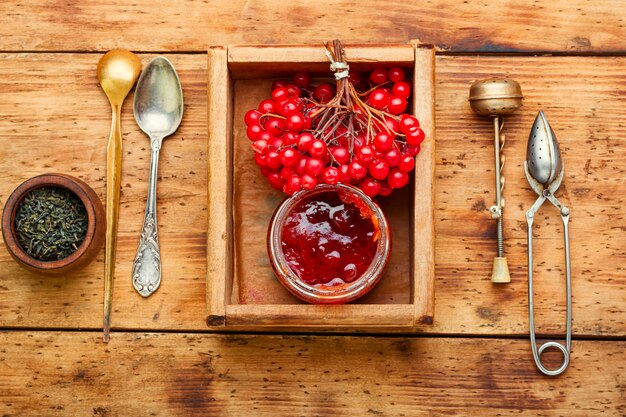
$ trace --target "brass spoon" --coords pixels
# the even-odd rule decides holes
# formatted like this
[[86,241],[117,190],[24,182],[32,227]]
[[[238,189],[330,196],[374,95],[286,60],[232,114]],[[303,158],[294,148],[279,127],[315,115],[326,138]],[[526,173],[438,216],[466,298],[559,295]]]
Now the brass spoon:
[[122,155],[121,123],[120,125],[121,109],[124,100],[136,82],[141,71],[141,62],[138,57],[129,51],[121,50],[113,50],[106,53],[99,61],[97,69],[98,80],[109,100],[112,110],[112,124],[107,149],[107,177],[106,200],[106,225],[105,276],[104,303],[103,340],[109,342],[110,320],[114,270],[115,266],[115,253],[117,238]]

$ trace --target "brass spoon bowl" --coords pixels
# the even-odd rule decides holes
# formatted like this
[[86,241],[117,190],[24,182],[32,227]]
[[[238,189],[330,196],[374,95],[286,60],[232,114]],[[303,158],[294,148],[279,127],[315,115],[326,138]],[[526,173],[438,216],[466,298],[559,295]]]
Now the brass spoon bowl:
[[511,114],[521,106],[523,97],[520,84],[513,80],[507,79],[492,78],[479,81],[473,84],[470,89],[469,101],[472,108],[478,115],[494,117]]

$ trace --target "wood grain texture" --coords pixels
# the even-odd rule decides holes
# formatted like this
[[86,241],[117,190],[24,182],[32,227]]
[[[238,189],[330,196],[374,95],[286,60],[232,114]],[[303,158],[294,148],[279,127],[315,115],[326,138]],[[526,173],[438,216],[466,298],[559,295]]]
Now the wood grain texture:
[[214,416],[495,416],[557,416],[586,417],[599,415],[618,416],[626,413],[626,342],[574,341],[571,367],[559,378],[543,377],[536,369],[526,340],[419,338],[233,336],[174,334],[119,333],[105,346],[95,333],[3,332],[0,336],[0,413],[9,416],[69,415],[120,416],[136,415],[173,416],[207,415]]
[[[626,57],[456,57],[438,56],[437,60],[436,115],[436,291],[434,333],[491,334],[527,334],[526,267],[526,234],[524,213],[535,199],[521,170],[528,133],[537,110],[544,109],[558,137],[566,166],[565,179],[557,196],[571,208],[572,279],[575,335],[626,336],[625,286],[626,240],[625,196],[626,136],[625,113]],[[159,188],[159,218],[164,267],[163,287],[146,301],[134,292],[129,277],[143,215],[149,158],[148,141],[133,121],[131,100],[127,100],[122,121],[125,148],[119,250],[113,320],[114,328],[206,330],[205,299],[207,202],[206,185],[206,55],[171,55],[183,83],[186,107],[181,131],[164,143]],[[17,185],[29,177],[48,171],[68,172],[86,181],[103,197],[105,152],[110,116],[107,100],[97,84],[95,70],[100,54],[1,54],[0,59],[0,85],[4,94],[0,107],[0,206]],[[0,327],[36,327],[99,328],[101,317],[103,255],[86,269],[67,278],[41,278],[25,273],[11,259],[4,247],[0,247]],[[512,285],[494,287],[489,280],[495,245],[495,225],[485,210],[493,203],[492,136],[490,120],[477,117],[466,102],[471,81],[493,75],[509,75],[521,82],[526,107],[505,120],[507,169],[505,233]],[[564,326],[564,302],[562,234],[559,214],[547,205],[539,211],[535,235],[537,323],[541,333],[562,334]],[[277,205],[280,195],[269,194],[258,200],[260,205]]]
[[[464,332],[470,329],[498,333],[527,333],[527,270],[525,214],[537,197],[528,184],[523,172],[528,135],[537,112],[543,109],[558,139],[565,166],[565,178],[556,196],[571,209],[570,234],[572,277],[574,334],[624,335],[626,331],[626,233],[626,184],[625,117],[626,113],[626,58],[520,57],[476,57],[439,57],[437,77],[437,133],[436,254],[437,276],[436,328],[440,331]],[[492,258],[496,252],[496,225],[486,210],[495,202],[492,120],[475,115],[466,101],[472,81],[490,76],[508,76],[520,82],[525,98],[523,107],[504,121],[506,166],[504,170],[506,207],[504,217],[505,255],[508,259],[512,283],[507,285],[493,285],[490,281]],[[562,223],[558,211],[545,203],[535,218],[534,235],[536,318],[538,331],[544,333],[565,333],[565,285]]]
[[420,152],[416,159],[413,200],[411,205],[413,214],[411,225],[412,233],[412,268],[411,273],[414,277],[413,297],[415,308],[415,325],[433,324],[435,297],[433,279],[419,279],[418,277],[435,277],[435,227],[434,223],[435,201],[435,157],[436,153],[435,114],[435,52],[431,49],[416,47],[415,52],[413,114],[417,116],[421,127],[426,136],[426,140],[421,144]]
[[[158,211],[163,273],[162,287],[148,299],[143,299],[131,286],[131,270],[145,208],[150,154],[149,140],[135,123],[132,110],[133,92],[126,100],[121,114],[124,148],[118,248],[112,318],[113,328],[158,327],[205,328],[204,302],[206,267],[205,253],[207,216],[206,211],[206,56],[170,55],[171,59],[179,74],[184,91],[185,111],[181,128],[164,142],[159,170]],[[38,174],[49,172],[69,173],[87,182],[103,200],[105,189],[106,149],[111,113],[109,104],[97,81],[95,69],[101,54],[0,54],[0,83],[3,99],[0,103],[0,199],[3,205],[12,190],[23,181]],[[25,272],[16,265],[3,246],[0,253],[0,326],[94,328],[101,326],[104,265],[104,251],[85,269],[66,277],[42,278]],[[142,54],[144,66],[152,56]],[[196,308],[188,309],[190,302]]]
[[229,116],[232,112],[232,83],[229,76],[226,47],[215,47],[209,49],[207,57],[208,79],[207,83],[208,135],[208,172],[207,176],[208,198],[207,257],[207,323],[211,326],[223,326],[225,322],[225,308],[228,303],[232,289],[232,280],[227,279],[233,274],[233,262],[232,241],[229,236],[232,226],[232,120]]
[[0,50],[9,51],[104,51],[115,48],[149,51],[205,51],[208,46],[217,44],[310,43],[312,39],[339,38],[347,42],[393,42],[404,43],[412,39],[434,44],[445,50],[497,52],[579,52],[624,53],[626,33],[624,8],[621,0],[588,1],[582,0],[527,1],[523,0],[472,1],[454,2],[443,0],[412,2],[394,0],[354,1],[319,0],[315,2],[263,0],[251,1],[245,0],[221,1],[217,0],[162,2],[157,6],[153,0],[124,1],[115,0],[104,3],[96,0],[71,1],[61,0],[40,0],[24,2],[12,0],[0,3]]

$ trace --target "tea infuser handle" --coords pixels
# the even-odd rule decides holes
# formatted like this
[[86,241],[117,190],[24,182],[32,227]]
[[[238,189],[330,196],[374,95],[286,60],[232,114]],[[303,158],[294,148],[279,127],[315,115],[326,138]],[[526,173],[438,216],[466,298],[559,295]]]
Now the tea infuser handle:
[[151,156],[147,203],[140,238],[139,244],[133,265],[132,278],[132,282],[135,289],[144,297],[148,297],[158,289],[161,281],[161,267],[160,252],[158,240],[158,230],[156,208],[156,190],[158,167],[159,154],[161,143],[161,139],[157,139],[151,138]]
[[506,257],[504,257],[503,215],[501,214],[504,207],[504,200],[503,195],[505,179],[503,174],[505,159],[503,152],[505,141],[505,136],[502,132],[503,124],[498,117],[494,117],[494,153],[496,184],[496,200],[495,205],[490,208],[492,218],[496,220],[497,242],[497,255],[494,259],[493,263],[491,279],[492,283],[500,284],[501,283],[509,283],[511,281]]
[[[536,212],[546,199],[545,197],[541,196],[526,214],[526,218],[528,227],[528,286],[530,339],[532,351],[535,363],[539,370],[546,375],[551,376],[556,376],[562,373],[568,367],[570,358],[571,338],[572,329],[571,324],[571,288],[570,265],[569,242],[568,224],[569,218],[569,209],[561,205],[561,215],[564,226],[565,254],[566,262],[566,296],[567,300],[566,317],[566,341],[565,345],[554,341],[549,341],[537,347],[534,320],[533,268],[532,249],[533,244],[532,237],[532,226]],[[551,370],[546,368],[541,361],[541,356],[544,351],[551,347],[559,349],[563,355],[563,361],[557,369]],[[556,205],[552,199],[549,200]]]

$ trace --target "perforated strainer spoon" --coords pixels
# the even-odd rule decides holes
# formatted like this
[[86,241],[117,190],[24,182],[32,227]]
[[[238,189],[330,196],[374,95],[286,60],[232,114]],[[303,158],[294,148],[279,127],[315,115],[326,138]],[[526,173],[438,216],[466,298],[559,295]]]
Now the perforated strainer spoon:
[[[543,112],[541,110],[535,120],[529,136],[526,160],[524,164],[525,174],[530,186],[540,196],[526,214],[528,229],[528,287],[529,309],[529,321],[531,345],[534,359],[537,366],[542,373],[551,376],[559,375],[568,367],[570,356],[572,325],[571,282],[570,269],[570,256],[568,226],[570,210],[562,204],[554,195],[563,180],[564,172],[564,165],[556,137]],[[547,342],[537,348],[535,335],[532,254],[532,225],[536,213],[546,199],[559,209],[564,227],[564,242],[566,273],[566,340],[565,345],[552,341]],[[563,354],[563,362],[559,368],[552,370],[547,369],[541,361],[541,355],[549,347],[558,348]]]

